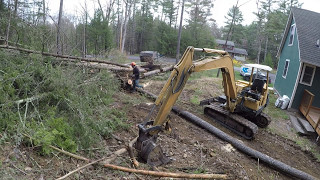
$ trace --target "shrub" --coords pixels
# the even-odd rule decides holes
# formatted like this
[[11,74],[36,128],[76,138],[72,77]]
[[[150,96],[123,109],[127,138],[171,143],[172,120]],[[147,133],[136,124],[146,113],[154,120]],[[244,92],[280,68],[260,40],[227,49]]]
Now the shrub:
[[18,144],[22,143],[21,138],[23,133],[30,135],[32,139],[25,139],[27,144],[33,143],[36,145],[42,145],[41,154],[49,154],[51,151],[48,145],[52,145],[73,152],[79,147],[86,148],[98,142],[98,140],[105,136],[110,136],[115,130],[128,127],[125,122],[126,120],[126,114],[120,109],[116,109],[112,108],[113,98],[114,94],[119,90],[119,85],[118,81],[114,79],[110,73],[106,71],[100,71],[93,74],[91,69],[71,66],[60,66],[55,63],[54,59],[37,55],[19,54],[16,52],[0,50],[0,126],[0,132],[6,134]]

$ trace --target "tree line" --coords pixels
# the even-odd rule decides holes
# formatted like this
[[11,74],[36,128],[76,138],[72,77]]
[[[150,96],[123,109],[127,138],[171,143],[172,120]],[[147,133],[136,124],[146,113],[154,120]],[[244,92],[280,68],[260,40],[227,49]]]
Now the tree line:
[[[63,11],[63,0],[60,0],[60,10],[58,15],[53,17],[49,15],[48,0],[0,0],[0,36],[8,43],[46,52],[51,52],[60,54],[82,56],[105,56],[112,51],[117,50],[123,53],[135,54],[145,50],[154,50],[166,56],[175,57],[177,52],[177,42],[180,41],[179,51],[182,52],[188,46],[215,48],[215,39],[227,39],[235,42],[236,46],[248,50],[249,59],[275,67],[277,63],[276,54],[281,41],[291,7],[302,7],[298,0],[256,0],[256,9],[253,14],[257,18],[250,25],[243,25],[243,15],[239,8],[243,5],[238,1],[231,7],[225,17],[225,27],[218,27],[211,13],[214,4],[214,0],[110,0],[104,1],[98,0],[81,3],[78,15],[70,15]],[[93,15],[89,15],[88,3],[95,3]],[[178,35],[181,17],[183,17],[180,40]]]

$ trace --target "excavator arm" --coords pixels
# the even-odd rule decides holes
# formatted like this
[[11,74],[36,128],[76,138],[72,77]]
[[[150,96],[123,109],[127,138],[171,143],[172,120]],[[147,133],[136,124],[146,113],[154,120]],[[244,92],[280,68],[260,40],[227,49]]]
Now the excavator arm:
[[[167,117],[186,84],[187,81],[193,72],[199,72],[214,69],[221,68],[222,72],[224,90],[227,101],[227,107],[232,113],[235,109],[236,105],[236,99],[237,95],[234,74],[233,63],[231,58],[227,52],[219,50],[203,48],[195,48],[191,46],[187,48],[179,62],[175,65],[171,74],[155,102],[155,106],[161,106],[154,121],[148,121],[148,119],[143,123],[139,125],[139,136],[136,144],[136,148],[139,152],[139,156],[150,165],[155,166],[165,163],[169,161],[163,154],[161,148],[155,144],[158,133],[163,130],[163,125],[168,121]],[[216,56],[195,61],[193,61],[194,53],[196,51],[205,52]]]
[[[171,74],[165,85],[162,89],[158,97],[155,102],[155,105],[160,105],[160,109],[157,114],[157,116],[153,124],[155,126],[165,124],[167,117],[176,101],[180,95],[186,83],[190,76],[194,72],[198,72],[220,68],[222,69],[223,85],[225,94],[227,98],[227,108],[232,112],[234,111],[236,103],[236,95],[237,97],[236,88],[234,74],[233,63],[231,58],[227,52],[219,50],[203,48],[202,49],[198,48],[188,47],[178,64],[174,66],[174,69]],[[193,61],[194,51],[198,51],[212,54],[216,54],[220,56],[203,59],[197,61]]]

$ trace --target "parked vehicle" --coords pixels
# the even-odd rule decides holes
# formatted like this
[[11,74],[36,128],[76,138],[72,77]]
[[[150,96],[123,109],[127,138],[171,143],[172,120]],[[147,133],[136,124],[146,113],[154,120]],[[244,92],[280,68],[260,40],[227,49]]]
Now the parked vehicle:
[[[243,76],[246,74],[249,74],[249,78],[250,77],[252,69],[252,68],[245,65],[243,65],[242,67],[241,65],[240,71],[240,75]],[[255,72],[258,70],[254,69],[254,73]]]
[[[257,76],[259,79],[263,79],[265,81],[267,80],[267,76],[262,72],[259,69],[258,72],[256,68],[255,67],[254,72],[252,77],[252,81],[254,81]],[[242,74],[244,80],[249,81],[250,79],[252,68],[248,67],[245,67],[249,69],[245,70],[247,69],[241,67],[240,73],[241,75],[241,70],[243,69],[248,72],[244,73],[243,72],[243,76]],[[269,76],[269,81],[267,82],[271,83],[271,79]]]
[[141,51],[140,54],[140,61],[143,62],[147,62],[151,64],[153,64],[153,62],[154,60],[159,58],[159,53],[156,51]]

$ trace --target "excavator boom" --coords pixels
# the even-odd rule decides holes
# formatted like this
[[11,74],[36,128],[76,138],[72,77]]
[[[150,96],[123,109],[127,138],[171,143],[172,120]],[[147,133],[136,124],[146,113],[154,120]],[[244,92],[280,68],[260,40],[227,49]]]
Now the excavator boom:
[[[227,52],[219,50],[203,48],[204,49],[198,48],[188,47],[178,64],[174,66],[174,68],[171,74],[155,102],[155,105],[160,105],[160,108],[153,124],[155,126],[159,125],[163,125],[166,121],[167,117],[176,101],[180,95],[186,83],[190,76],[194,72],[199,72],[208,70],[221,68],[224,69],[225,73],[223,73],[224,90],[225,94],[228,98],[227,99],[228,106],[231,112],[233,112],[235,108],[235,102],[237,95],[236,91],[236,87],[234,79],[234,74],[233,63],[231,58]],[[198,51],[212,54],[219,56],[198,60],[200,61],[193,61],[194,51]]]

